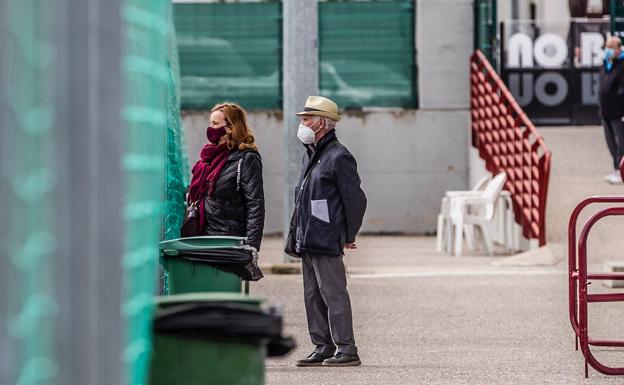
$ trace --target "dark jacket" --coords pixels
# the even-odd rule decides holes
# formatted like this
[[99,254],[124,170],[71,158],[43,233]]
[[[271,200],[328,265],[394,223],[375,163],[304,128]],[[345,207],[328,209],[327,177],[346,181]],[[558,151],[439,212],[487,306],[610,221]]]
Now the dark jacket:
[[621,59],[614,59],[613,66],[609,72],[607,72],[604,65],[600,67],[599,80],[599,101],[602,118],[615,119],[624,116],[624,82],[623,78],[624,74],[624,61]]
[[235,151],[230,154],[226,164],[216,182],[214,194],[210,197],[205,197],[205,205],[206,223],[204,229],[204,235],[231,235],[248,237],[247,243],[259,250],[264,226],[265,213],[261,157],[257,152],[247,150],[243,151]]
[[362,223],[367,203],[366,197],[360,186],[361,181],[358,174],[356,161],[347,148],[338,142],[335,131],[331,131],[320,140],[315,148],[306,146],[299,183],[295,191],[295,206],[291,223],[291,230],[297,245],[295,254],[342,256],[345,243],[353,243]]

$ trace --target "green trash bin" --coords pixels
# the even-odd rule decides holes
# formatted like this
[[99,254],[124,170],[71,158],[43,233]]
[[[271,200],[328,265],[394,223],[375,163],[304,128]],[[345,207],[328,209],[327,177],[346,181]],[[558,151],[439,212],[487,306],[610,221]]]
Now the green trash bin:
[[171,258],[165,257],[163,266],[167,275],[167,292],[170,294],[176,294],[200,292],[241,292],[242,284],[241,278],[235,274],[223,271],[217,268],[201,262],[190,261],[180,258]]
[[264,384],[265,371],[264,362],[269,342],[280,338],[287,341],[288,348],[281,351],[283,355],[294,347],[293,339],[284,339],[281,335],[282,321],[281,316],[260,309],[261,300],[237,293],[197,293],[164,297],[158,297],[154,322],[154,339],[150,370],[149,385],[169,385],[173,384],[196,385],[241,385]]
[[204,236],[198,237],[182,238],[160,242],[161,262],[166,277],[165,290],[167,294],[177,294],[199,292],[241,292],[242,286],[242,280],[240,276],[230,271],[223,268],[236,263],[235,259],[228,263],[230,257],[226,258],[220,263],[208,262],[202,260],[202,254],[210,253],[215,254],[231,252],[235,252],[243,247],[246,238],[231,236]]

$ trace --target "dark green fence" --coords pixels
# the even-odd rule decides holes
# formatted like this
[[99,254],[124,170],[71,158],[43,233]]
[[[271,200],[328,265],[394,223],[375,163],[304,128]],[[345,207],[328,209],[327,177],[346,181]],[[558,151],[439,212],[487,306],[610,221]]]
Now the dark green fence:
[[[223,100],[234,101],[249,109],[282,109],[281,70],[281,2],[276,1],[252,3],[202,3],[198,4],[178,3],[173,7],[180,57],[183,109],[206,109]],[[415,9],[413,0],[374,1],[333,1],[319,2],[319,80],[321,94],[334,99],[342,108],[379,107],[413,108],[417,107],[415,48]]]
[[319,36],[320,86],[321,94],[333,99],[343,108],[352,108],[372,106],[414,108],[416,103],[414,39],[414,1],[392,1],[343,2],[339,1],[323,2],[319,3]]
[[238,103],[249,109],[281,109],[281,2],[264,2],[262,3],[207,3],[197,4],[179,3],[174,5],[174,20],[176,29],[180,59],[182,109],[204,109],[226,100]]

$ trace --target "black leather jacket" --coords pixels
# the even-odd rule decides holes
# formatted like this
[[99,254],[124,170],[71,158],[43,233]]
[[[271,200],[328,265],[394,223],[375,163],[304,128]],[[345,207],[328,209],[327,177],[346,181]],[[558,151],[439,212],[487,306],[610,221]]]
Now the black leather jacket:
[[294,254],[303,254],[333,256],[342,256],[345,243],[353,243],[362,223],[367,204],[367,199],[360,186],[361,182],[358,174],[356,161],[347,148],[338,142],[335,131],[331,131],[320,140],[315,148],[307,145],[307,152],[304,156],[300,180],[295,192],[295,207],[291,223],[291,230],[297,245]]
[[213,197],[205,197],[205,218],[204,235],[227,235],[244,236],[248,238],[247,243],[259,250],[261,243],[264,225],[265,212],[261,157],[257,152],[248,150],[234,151],[230,154],[227,162],[216,182]]

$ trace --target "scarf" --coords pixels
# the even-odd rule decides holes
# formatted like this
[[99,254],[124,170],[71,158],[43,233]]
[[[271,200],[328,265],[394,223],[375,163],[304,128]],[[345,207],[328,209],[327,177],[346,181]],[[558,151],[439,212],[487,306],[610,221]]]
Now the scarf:
[[205,222],[205,202],[204,198],[212,196],[214,192],[216,182],[225,166],[230,152],[226,144],[216,145],[208,143],[202,149],[200,153],[200,158],[192,168],[192,177],[189,191],[188,204],[199,201],[200,205],[199,210],[199,226],[203,229]]

